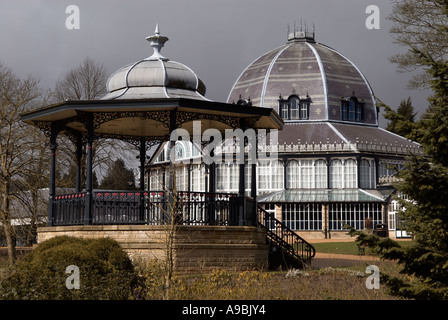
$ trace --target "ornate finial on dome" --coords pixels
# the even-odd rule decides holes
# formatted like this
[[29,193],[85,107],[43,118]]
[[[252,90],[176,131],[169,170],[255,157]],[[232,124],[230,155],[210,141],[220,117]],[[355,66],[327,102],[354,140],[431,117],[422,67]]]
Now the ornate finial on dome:
[[154,35],[150,36],[149,36],[145,39],[150,42],[150,46],[154,48],[154,52],[152,56],[146,59],[147,60],[162,60],[167,61],[168,59],[163,56],[162,56],[160,52],[162,47],[163,47],[165,42],[169,40],[168,37],[162,36],[160,36],[159,27],[158,23],[156,25],[155,31]]

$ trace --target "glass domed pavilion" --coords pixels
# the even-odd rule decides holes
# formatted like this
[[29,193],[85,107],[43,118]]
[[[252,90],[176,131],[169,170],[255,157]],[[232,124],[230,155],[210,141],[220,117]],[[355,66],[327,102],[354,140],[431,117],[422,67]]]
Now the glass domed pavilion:
[[[242,106],[247,105],[273,108],[284,121],[283,129],[278,132],[278,158],[274,160],[257,159],[257,202],[289,227],[307,239],[345,237],[342,223],[347,223],[358,229],[388,226],[389,237],[402,236],[397,230],[396,203],[391,204],[392,196],[396,191],[390,184],[408,154],[419,152],[419,145],[379,127],[378,110],[372,88],[358,67],[338,51],[316,41],[314,32],[296,31],[289,34],[287,43],[260,56],[243,71],[231,89],[227,102]],[[221,164],[216,166],[216,190],[223,192],[237,192],[239,172],[237,166],[230,164]],[[206,185],[197,183],[204,174],[204,165],[197,164],[187,168],[179,168],[179,189],[206,190]],[[167,152],[162,147],[153,159],[149,170],[153,186],[157,188],[157,182],[162,180],[163,165]],[[186,157],[199,155],[191,145],[182,145],[177,148]],[[247,182],[253,172],[246,166]]]

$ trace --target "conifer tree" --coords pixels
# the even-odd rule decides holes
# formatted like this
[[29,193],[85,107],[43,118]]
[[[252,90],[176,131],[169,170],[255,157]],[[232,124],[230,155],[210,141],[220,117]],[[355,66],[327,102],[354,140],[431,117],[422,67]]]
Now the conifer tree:
[[[408,57],[413,57],[416,66],[423,66],[427,75],[428,83],[433,93],[428,99],[430,106],[418,122],[414,123],[397,113],[393,114],[401,122],[401,127],[407,126],[412,129],[410,135],[423,146],[424,155],[410,155],[404,169],[397,174],[402,181],[397,185],[398,190],[411,200],[400,199],[400,203],[403,209],[399,214],[406,224],[406,230],[415,238],[411,247],[401,247],[398,243],[391,240],[381,240],[375,236],[371,236],[352,230],[350,234],[358,234],[358,241],[368,242],[383,258],[396,260],[402,267],[402,276],[395,277],[383,274],[382,283],[386,284],[392,294],[406,298],[427,299],[448,299],[448,59],[444,52],[448,52],[448,46],[443,45],[448,42],[438,41],[441,50],[425,50],[425,43],[402,43],[409,47]],[[410,21],[412,17],[420,16],[419,21],[432,18],[426,13],[430,9],[437,12],[432,15],[433,20],[429,26],[437,35],[448,38],[448,1],[444,0],[418,1],[414,0],[397,1],[394,19],[398,29],[404,31],[400,34],[404,40],[408,27],[405,21]],[[427,23],[421,29],[427,29]]]
[[108,170],[105,177],[104,177],[100,186],[101,189],[116,190],[135,190],[135,178],[134,174],[131,170],[126,168],[124,161],[119,157],[112,165]]
[[390,121],[386,128],[387,130],[397,134],[404,137],[412,137],[412,132],[414,128],[416,114],[412,105],[411,97],[406,100],[402,100],[396,112],[390,108],[386,108],[386,114],[383,116]]

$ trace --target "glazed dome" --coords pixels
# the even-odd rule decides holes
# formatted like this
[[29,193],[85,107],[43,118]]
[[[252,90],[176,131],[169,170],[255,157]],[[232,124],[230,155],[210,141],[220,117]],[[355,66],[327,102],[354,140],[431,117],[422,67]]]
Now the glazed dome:
[[206,91],[205,85],[199,78],[190,68],[179,62],[171,61],[160,54],[161,49],[168,38],[160,35],[159,30],[157,25],[155,34],[146,38],[154,49],[154,52],[152,56],[121,68],[111,75],[107,82],[107,94],[101,99],[134,99],[157,98],[185,98],[207,100],[204,96]]
[[358,68],[342,54],[327,46],[316,42],[314,38],[314,32],[294,32],[288,35],[288,41],[285,45],[265,53],[248,66],[242,73],[235,83],[228,97],[228,103],[250,100],[253,105],[272,108],[279,112],[279,96],[286,99],[293,94],[301,98],[309,97],[311,100],[308,120],[323,121],[342,121],[341,101],[353,97],[364,104],[363,124],[378,125],[378,117],[373,93],[369,84]]

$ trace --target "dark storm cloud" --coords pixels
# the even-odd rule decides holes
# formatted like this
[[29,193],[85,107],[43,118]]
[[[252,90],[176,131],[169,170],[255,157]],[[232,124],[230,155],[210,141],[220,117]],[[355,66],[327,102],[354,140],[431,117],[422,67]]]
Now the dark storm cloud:
[[[312,0],[194,0],[132,1],[102,0],[89,1],[81,0],[59,1],[0,0],[0,61],[21,76],[32,74],[39,75],[43,87],[52,87],[57,79],[70,69],[77,66],[87,55],[103,64],[111,74],[122,66],[152,55],[152,50],[144,38],[154,32],[155,23],[159,23],[161,33],[170,38],[162,52],[166,57],[185,64],[194,70],[207,86],[207,97],[214,100],[225,101],[233,84],[244,69],[260,55],[285,43],[288,23],[292,29],[295,22],[298,27],[301,20],[311,28],[314,21],[316,28],[316,40],[339,51],[355,63],[371,84],[375,94],[382,100],[395,108],[402,99],[411,96],[417,110],[424,110],[426,106],[425,93],[404,90],[410,75],[397,73],[395,66],[388,62],[388,57],[404,49],[394,44],[389,31],[391,24],[386,19],[392,8],[390,1],[340,0],[336,1]],[[376,4],[381,10],[380,30],[368,30],[364,24],[368,16],[365,12],[367,5]],[[65,23],[69,15],[65,12],[68,5],[77,5],[80,10],[80,30],[67,30]]]

